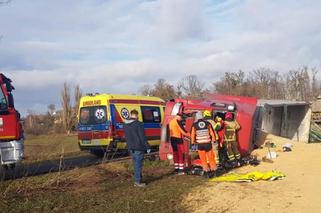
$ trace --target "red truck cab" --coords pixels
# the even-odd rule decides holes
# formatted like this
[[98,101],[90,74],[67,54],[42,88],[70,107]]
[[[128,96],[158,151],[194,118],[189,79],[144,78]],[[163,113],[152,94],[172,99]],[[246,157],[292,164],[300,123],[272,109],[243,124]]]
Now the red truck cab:
[[[254,123],[257,100],[256,98],[244,97],[238,96],[216,95],[209,95],[205,100],[198,100],[176,99],[170,100],[166,105],[164,122],[162,127],[161,142],[159,150],[160,158],[162,160],[172,160],[172,150],[169,139],[168,125],[171,119],[173,119],[177,113],[182,113],[185,121],[185,129],[190,132],[194,119],[195,112],[208,110],[212,112],[213,118],[218,115],[223,118],[225,117],[225,113],[229,111],[233,113],[235,118],[241,127],[237,134],[240,152],[244,156],[248,155],[253,150]],[[185,167],[188,168],[198,163],[192,161],[189,149],[190,147],[190,140],[186,137],[184,140],[184,159]]]
[[11,80],[4,75],[5,74],[0,73],[0,161],[1,165],[13,165],[22,160],[23,156],[23,132],[22,125],[20,119],[20,113],[15,109],[14,105],[14,101],[12,92],[14,88]]

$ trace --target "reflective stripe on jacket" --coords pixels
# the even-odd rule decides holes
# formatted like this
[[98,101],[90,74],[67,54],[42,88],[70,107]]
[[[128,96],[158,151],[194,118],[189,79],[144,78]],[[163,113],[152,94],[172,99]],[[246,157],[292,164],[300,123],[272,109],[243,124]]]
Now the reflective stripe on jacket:
[[201,119],[202,120],[199,120],[193,124],[191,134],[191,142],[192,144],[199,143],[199,144],[204,143],[209,143],[213,142],[216,138],[216,136],[210,123],[206,121]]

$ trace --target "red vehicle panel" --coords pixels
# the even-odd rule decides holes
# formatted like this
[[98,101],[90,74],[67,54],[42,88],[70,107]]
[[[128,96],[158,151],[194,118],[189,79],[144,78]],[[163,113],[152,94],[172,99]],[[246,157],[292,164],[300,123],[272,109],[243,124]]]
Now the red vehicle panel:
[[0,157],[1,161],[0,164],[4,164],[9,165],[14,164],[22,159],[23,155],[23,132],[22,125],[20,121],[20,116],[19,112],[15,109],[13,97],[12,92],[14,88],[11,83],[11,80],[5,76],[0,72]]
[[[166,106],[164,124],[163,122],[161,142],[159,151],[161,160],[165,160],[169,158],[169,154],[172,154],[172,150],[169,141],[168,130],[167,130],[169,121],[179,112],[184,114],[187,118],[186,119],[185,127],[187,131],[190,131],[192,124],[194,121],[193,112],[200,111],[208,110],[212,111],[216,113],[222,113],[222,115],[227,111],[229,106],[234,106],[234,114],[236,115],[236,119],[242,127],[238,132],[238,139],[239,143],[240,151],[243,156],[248,154],[252,151],[252,147],[254,117],[255,112],[257,103],[257,99],[255,98],[237,96],[215,95],[214,94],[209,96],[204,100],[197,100],[175,99],[168,102]],[[189,150],[189,141],[187,138],[184,140],[185,146],[185,166],[190,166],[190,160],[188,156]],[[193,162],[194,165],[197,162]]]

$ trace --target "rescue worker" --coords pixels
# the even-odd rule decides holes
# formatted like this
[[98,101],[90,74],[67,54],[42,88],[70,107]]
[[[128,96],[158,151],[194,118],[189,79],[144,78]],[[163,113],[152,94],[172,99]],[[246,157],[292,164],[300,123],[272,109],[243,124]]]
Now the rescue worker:
[[237,121],[233,118],[233,114],[231,112],[227,112],[225,116],[225,129],[224,140],[224,144],[226,147],[228,155],[228,158],[231,163],[238,163],[241,157],[238,147],[237,136],[237,132],[240,128],[240,126]]
[[219,161],[219,154],[218,149],[219,143],[218,145],[219,137],[217,131],[220,130],[220,126],[221,126],[219,122],[215,122],[212,118],[212,114],[211,111],[207,110],[206,109],[203,113],[204,120],[205,120],[210,123],[214,131],[215,137],[214,141],[212,145],[213,150],[215,155],[215,159],[217,166],[220,162]]
[[213,129],[210,123],[206,121],[203,117],[201,112],[196,113],[196,122],[194,122],[191,132],[191,144],[196,145],[197,145],[198,152],[202,165],[203,170],[204,172],[204,176],[209,177],[209,176],[211,172],[216,170],[217,168],[215,160],[215,155],[212,148],[212,144],[215,140],[216,137]]
[[183,138],[184,136],[189,137],[189,135],[185,129],[182,123],[182,114],[178,114],[170,121],[169,126],[170,136],[170,140],[173,152],[173,158],[175,170],[175,172],[178,172],[178,174],[184,174],[184,160],[183,156],[184,152]]
[[217,126],[216,125],[216,130],[219,138],[218,143],[218,149],[220,164],[220,166],[225,166],[225,164],[228,160],[226,148],[226,146],[224,146],[224,142],[225,128],[225,123],[221,117],[220,116],[216,116],[215,118],[215,122]]

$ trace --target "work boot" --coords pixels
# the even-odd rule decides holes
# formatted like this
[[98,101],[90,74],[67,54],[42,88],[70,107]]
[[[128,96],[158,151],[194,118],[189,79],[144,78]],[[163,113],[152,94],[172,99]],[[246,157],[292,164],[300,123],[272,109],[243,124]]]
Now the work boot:
[[233,169],[234,168],[239,167],[239,162],[236,160],[234,160],[230,162]]
[[238,159],[238,162],[239,166],[243,166],[247,164],[245,160],[242,159]]
[[210,177],[210,175],[208,171],[204,171],[203,176],[204,178],[209,179]]
[[134,186],[137,187],[145,187],[146,185],[146,183],[136,183],[135,181]]
[[211,172],[210,170],[210,175],[209,176],[210,178],[217,177],[217,170],[212,170]]

